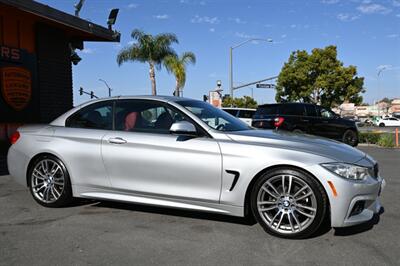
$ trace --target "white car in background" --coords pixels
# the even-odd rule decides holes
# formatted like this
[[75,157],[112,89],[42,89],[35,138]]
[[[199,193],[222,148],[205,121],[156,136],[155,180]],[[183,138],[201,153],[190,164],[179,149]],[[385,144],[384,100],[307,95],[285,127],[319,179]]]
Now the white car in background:
[[399,126],[400,128],[400,119],[393,117],[386,117],[378,120],[376,124],[380,127],[391,126]]
[[252,125],[252,119],[256,111],[256,109],[248,108],[227,107],[225,107],[221,109],[223,110],[234,116],[238,118],[250,126]]

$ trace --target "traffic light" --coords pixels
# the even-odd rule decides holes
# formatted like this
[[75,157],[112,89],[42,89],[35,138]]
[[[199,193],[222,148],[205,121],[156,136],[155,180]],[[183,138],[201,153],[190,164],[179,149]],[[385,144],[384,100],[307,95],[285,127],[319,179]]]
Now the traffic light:
[[90,92],[90,97],[91,99],[95,97],[93,91]]
[[83,95],[83,89],[84,88],[80,87],[79,92],[80,95]]

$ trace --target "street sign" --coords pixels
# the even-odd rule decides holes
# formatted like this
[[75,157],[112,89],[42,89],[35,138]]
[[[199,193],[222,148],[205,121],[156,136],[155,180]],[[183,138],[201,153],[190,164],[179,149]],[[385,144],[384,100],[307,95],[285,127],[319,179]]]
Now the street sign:
[[256,88],[275,88],[275,84],[260,83],[258,83],[257,85],[256,83]]

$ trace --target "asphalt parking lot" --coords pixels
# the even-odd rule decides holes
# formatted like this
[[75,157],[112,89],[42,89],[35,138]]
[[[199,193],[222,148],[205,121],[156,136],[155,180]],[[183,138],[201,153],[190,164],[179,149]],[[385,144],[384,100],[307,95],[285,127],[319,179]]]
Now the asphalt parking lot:
[[381,173],[387,180],[387,185],[382,197],[384,212],[369,223],[357,227],[320,232],[316,237],[304,240],[289,240],[279,239],[266,234],[259,226],[244,219],[217,215],[108,202],[83,202],[77,206],[60,209],[50,209],[42,207],[35,203],[26,189],[16,184],[7,176],[0,176],[0,265],[143,265],[152,264],[175,265],[338,265],[400,265],[400,204],[400,149],[395,150],[370,147],[359,147],[380,161]]

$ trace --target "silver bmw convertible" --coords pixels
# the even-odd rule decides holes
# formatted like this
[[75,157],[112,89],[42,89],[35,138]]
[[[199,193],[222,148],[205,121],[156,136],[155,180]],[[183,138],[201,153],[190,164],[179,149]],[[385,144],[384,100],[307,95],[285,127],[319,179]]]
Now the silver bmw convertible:
[[92,101],[74,108],[47,125],[32,125],[20,127],[11,137],[12,145],[8,153],[8,165],[10,174],[16,181],[29,188],[34,199],[40,204],[47,207],[58,207],[70,204],[74,198],[87,198],[101,200],[111,200],[201,211],[237,216],[253,215],[267,233],[286,238],[305,238],[315,233],[327,218],[332,227],[345,227],[368,221],[381,209],[379,197],[385,181],[380,177],[377,162],[366,154],[345,144],[313,136],[255,129],[227,113],[204,102],[185,98],[148,96],[116,97]]

